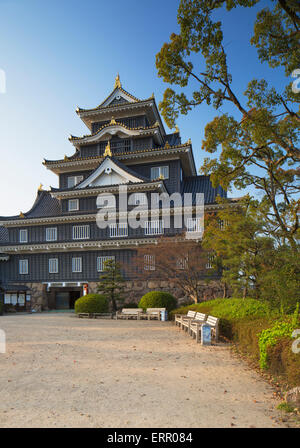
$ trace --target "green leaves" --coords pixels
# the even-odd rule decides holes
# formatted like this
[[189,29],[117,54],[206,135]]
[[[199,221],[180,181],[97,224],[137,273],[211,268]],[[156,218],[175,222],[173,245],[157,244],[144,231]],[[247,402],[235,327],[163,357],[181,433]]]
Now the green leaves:
[[97,288],[101,293],[111,304],[114,311],[116,311],[117,307],[116,300],[123,300],[123,295],[122,291],[124,290],[124,279],[121,273],[121,268],[120,264],[116,262],[112,259],[108,259],[108,260],[104,262],[104,271],[100,278],[100,282]]

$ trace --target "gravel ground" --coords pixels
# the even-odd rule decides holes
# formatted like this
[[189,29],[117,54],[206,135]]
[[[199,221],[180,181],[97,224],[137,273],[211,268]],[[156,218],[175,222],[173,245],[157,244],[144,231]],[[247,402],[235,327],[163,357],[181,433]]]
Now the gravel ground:
[[274,397],[272,388],[255,372],[251,370],[241,361],[231,355],[228,346],[221,344],[204,348],[168,322],[97,320],[79,319],[68,313],[45,313],[33,315],[16,315],[0,317],[0,328],[6,331],[7,349],[5,354],[0,354],[0,427],[101,427],[112,428],[141,427],[148,428],[259,427],[280,427],[284,425],[279,419],[281,414],[275,409],[278,402]]

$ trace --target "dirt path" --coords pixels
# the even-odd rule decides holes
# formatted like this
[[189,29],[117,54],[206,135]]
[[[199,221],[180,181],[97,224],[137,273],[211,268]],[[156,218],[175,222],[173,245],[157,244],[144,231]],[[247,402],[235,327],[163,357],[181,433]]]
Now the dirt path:
[[273,390],[258,375],[232,356],[227,346],[203,347],[168,323],[162,322],[94,320],[78,319],[69,314],[42,314],[36,315],[17,315],[0,317],[0,328],[6,331],[7,343],[7,353],[0,355],[0,427],[143,427],[147,428],[166,427],[190,428],[199,427],[281,427],[277,419],[281,415],[275,409],[277,402],[273,397]]

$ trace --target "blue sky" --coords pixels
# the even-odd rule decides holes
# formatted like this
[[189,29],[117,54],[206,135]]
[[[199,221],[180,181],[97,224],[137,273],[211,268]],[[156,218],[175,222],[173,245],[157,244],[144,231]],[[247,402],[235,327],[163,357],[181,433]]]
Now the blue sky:
[[[67,136],[87,134],[87,129],[75,113],[76,106],[87,108],[96,106],[112,91],[116,73],[120,73],[122,84],[125,89],[139,98],[147,98],[154,92],[157,103],[162,99],[164,90],[167,86],[157,75],[155,64],[155,55],[172,32],[178,31],[177,18],[178,0],[126,0],[105,1],[101,0],[54,0],[47,2],[36,0],[0,0],[0,67],[6,74],[6,93],[0,95],[0,215],[10,215],[28,211],[34,202],[39,184],[57,186],[57,177],[42,165],[43,159],[59,159],[74,152]],[[224,25],[226,49],[230,55],[229,62],[232,68],[234,90],[243,93],[250,79],[266,77],[278,85],[283,81],[281,74],[258,62],[256,51],[249,43],[257,8],[233,10],[230,14],[219,13]],[[203,105],[186,116],[180,117],[178,123],[183,141],[192,140],[197,169],[207,155],[201,149],[204,127],[216,114],[213,109]],[[258,7],[271,3],[265,0]],[[225,106],[222,111],[231,110]]]

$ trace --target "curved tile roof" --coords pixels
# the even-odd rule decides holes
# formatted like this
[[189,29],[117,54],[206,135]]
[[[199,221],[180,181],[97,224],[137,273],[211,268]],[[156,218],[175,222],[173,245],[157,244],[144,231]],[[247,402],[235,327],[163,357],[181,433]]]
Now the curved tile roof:
[[210,180],[210,176],[202,175],[198,176],[194,176],[185,178],[182,182],[181,187],[181,194],[188,193],[192,193],[192,200],[194,205],[196,202],[196,193],[204,193],[204,198],[205,204],[210,204],[216,202],[216,198],[218,195],[225,198],[227,197],[227,193],[222,187],[218,186],[217,188],[213,188]]
[[99,128],[96,132],[89,134],[77,137],[77,136],[70,135],[69,140],[72,141],[79,140],[92,137],[95,136],[100,133],[103,129],[108,128],[114,126],[119,126],[127,130],[132,131],[141,130],[145,130],[145,131],[154,129],[159,127],[159,126],[158,122],[153,125],[146,127],[142,127],[142,126],[134,128],[129,127],[124,124],[121,122],[117,122],[113,120],[109,123],[105,124]]

